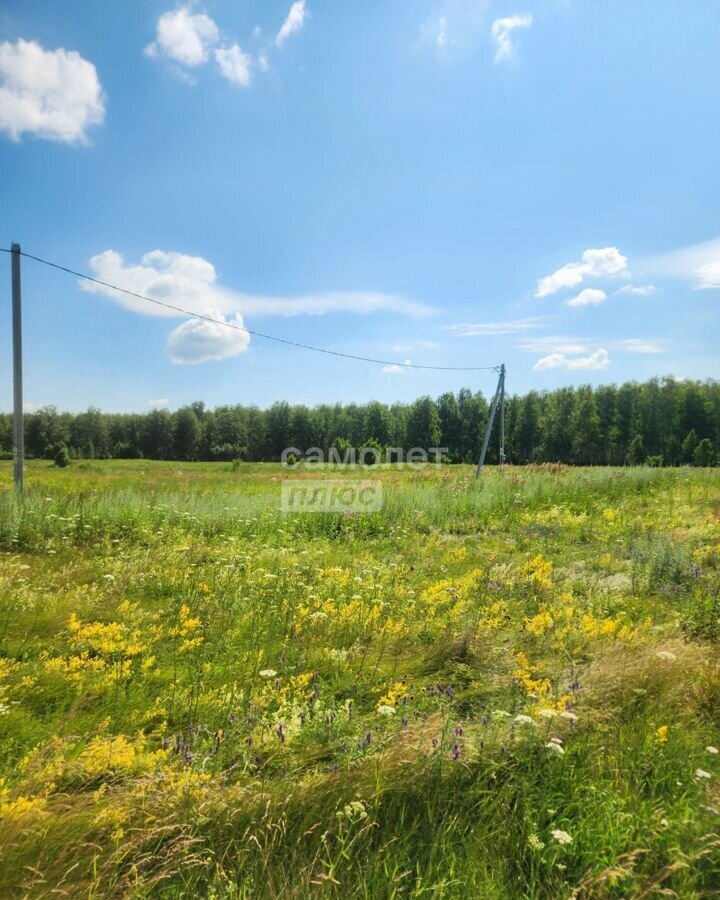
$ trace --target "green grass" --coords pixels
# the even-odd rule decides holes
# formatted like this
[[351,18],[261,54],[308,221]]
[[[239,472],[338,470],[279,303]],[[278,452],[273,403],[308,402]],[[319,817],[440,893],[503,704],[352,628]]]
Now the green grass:
[[[280,513],[280,483],[289,477],[346,477],[342,469],[289,472],[279,466],[105,461],[76,464],[64,470],[40,461],[29,465],[23,498],[0,491],[0,897],[445,897],[521,898],[709,896],[720,886],[720,757],[706,748],[720,746],[720,478],[714,470],[525,468],[488,471],[476,482],[470,467],[376,468],[364,474],[383,481],[383,510],[360,516]],[[10,464],[0,463],[0,479],[10,485]]]

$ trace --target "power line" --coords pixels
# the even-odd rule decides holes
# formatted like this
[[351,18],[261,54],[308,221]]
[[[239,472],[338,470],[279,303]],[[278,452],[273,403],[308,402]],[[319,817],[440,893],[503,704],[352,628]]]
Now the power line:
[[[443,371],[499,371],[499,366],[442,366],[424,365],[370,358],[305,344],[254,330],[200,313],[194,312],[164,301],[158,300],[109,283],[37,256],[21,251],[22,256],[47,266],[120,293],[142,300],[196,319],[227,327],[260,338],[307,350],[337,357],[375,364],[416,369]],[[2,252],[11,253],[7,248],[0,248]]]

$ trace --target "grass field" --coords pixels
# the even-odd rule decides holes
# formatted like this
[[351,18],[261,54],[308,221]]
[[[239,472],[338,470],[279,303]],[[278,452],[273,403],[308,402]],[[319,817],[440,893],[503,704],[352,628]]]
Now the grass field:
[[[477,483],[468,467],[372,470],[385,489],[382,512],[360,516],[279,513],[280,484],[292,474],[274,465],[79,462],[64,471],[42,461],[29,464],[23,501],[0,493],[0,897],[310,897],[553,898],[718,896],[720,880],[720,475],[716,470],[535,468],[488,470]],[[11,484],[10,463],[1,463],[2,483]]]

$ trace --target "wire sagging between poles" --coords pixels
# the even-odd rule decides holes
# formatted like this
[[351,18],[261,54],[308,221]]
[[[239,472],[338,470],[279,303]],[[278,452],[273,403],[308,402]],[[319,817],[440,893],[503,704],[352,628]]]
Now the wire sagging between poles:
[[[396,366],[403,368],[442,371],[499,371],[499,366],[448,366],[426,365],[371,358],[314,346],[261,332],[200,313],[117,286],[64,266],[20,250],[21,256],[106,288],[159,306],[190,317],[237,330],[258,338],[264,339],[310,351],[347,359],[380,365]],[[7,248],[0,248],[1,252],[11,253]]]

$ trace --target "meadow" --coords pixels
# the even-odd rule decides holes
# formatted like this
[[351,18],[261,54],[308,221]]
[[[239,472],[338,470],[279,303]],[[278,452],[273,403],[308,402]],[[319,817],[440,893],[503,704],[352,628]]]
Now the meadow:
[[433,898],[718,897],[720,886],[720,472],[710,469],[522,467],[488,468],[477,482],[470,466],[374,467],[385,493],[382,511],[363,515],[283,514],[279,508],[281,482],[289,477],[318,477],[318,471],[292,473],[275,464],[182,463],[137,461],[77,461],[65,470],[39,460],[28,464],[24,497],[12,496],[10,463],[0,463],[0,778],[0,897]]

